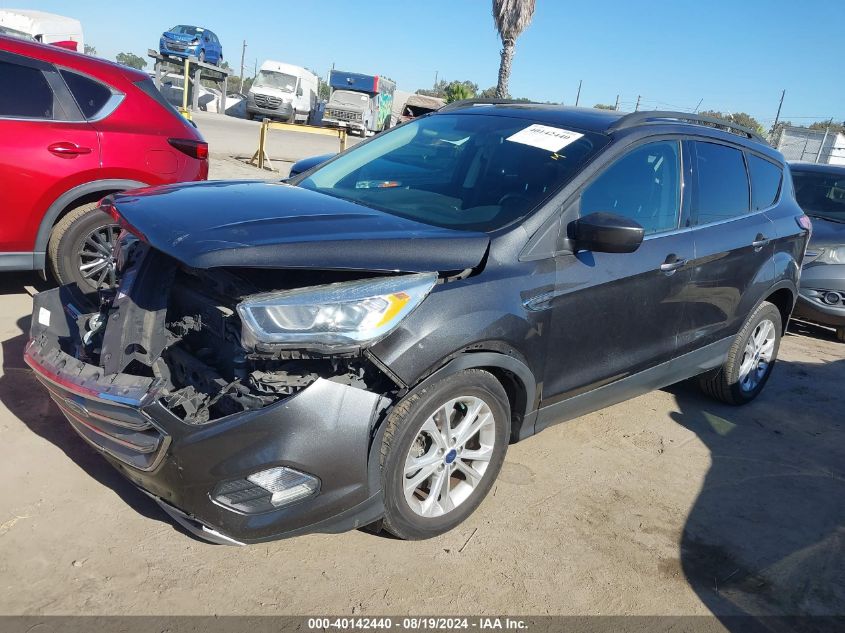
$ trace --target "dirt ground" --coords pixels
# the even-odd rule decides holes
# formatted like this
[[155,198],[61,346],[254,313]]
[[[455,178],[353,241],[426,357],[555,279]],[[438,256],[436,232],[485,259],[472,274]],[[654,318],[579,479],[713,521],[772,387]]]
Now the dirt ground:
[[[359,531],[338,535],[315,535],[243,548],[208,545],[177,529],[152,501],[132,487],[75,435],[21,360],[37,276],[0,273],[0,612],[4,614],[563,614],[845,614],[845,433],[841,391],[845,385],[845,345],[835,342],[831,330],[794,324],[782,344],[780,359],[762,396],[754,404],[738,409],[711,402],[686,384],[659,391],[552,428],[509,449],[506,464],[490,496],[467,522],[444,536],[424,542],[404,542]],[[212,178],[237,168],[218,162],[212,168]]]

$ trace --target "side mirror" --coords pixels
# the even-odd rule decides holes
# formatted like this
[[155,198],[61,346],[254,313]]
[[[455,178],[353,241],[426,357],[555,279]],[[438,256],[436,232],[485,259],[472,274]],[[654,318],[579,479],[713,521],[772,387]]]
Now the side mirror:
[[296,92],[296,96],[300,97],[303,96],[303,91],[302,87],[298,87]]
[[574,242],[576,250],[584,250],[611,253],[630,253],[636,251],[644,239],[644,229],[640,224],[626,217],[611,213],[601,212],[595,212],[571,222],[568,227],[569,238]]

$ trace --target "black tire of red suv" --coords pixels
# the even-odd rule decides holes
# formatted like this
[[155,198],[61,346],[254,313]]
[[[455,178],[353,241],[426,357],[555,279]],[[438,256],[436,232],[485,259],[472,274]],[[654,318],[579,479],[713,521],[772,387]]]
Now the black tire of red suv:
[[[94,295],[99,287],[105,286],[85,277],[79,267],[84,263],[80,253],[92,247],[85,242],[95,231],[111,229],[114,236],[118,227],[110,216],[96,208],[98,203],[89,203],[70,211],[53,227],[47,248],[47,263],[50,271],[57,282],[61,285],[75,283],[85,295]],[[108,259],[104,251],[103,258]]]
[[[699,377],[699,384],[704,393],[718,400],[733,405],[743,405],[755,399],[763,389],[770,375],[776,361],[783,329],[781,313],[772,303],[764,301],[751,314],[739,332],[730,348],[726,361],[721,367]],[[769,360],[752,388],[743,388],[741,372],[743,361],[748,359],[749,345],[753,336],[762,334],[763,327],[767,328],[773,326],[773,338]]]
[[[491,373],[479,369],[468,369],[454,374],[420,390],[413,391],[397,404],[388,416],[381,449],[382,479],[385,509],[383,527],[398,538],[409,540],[419,540],[435,537],[452,529],[468,518],[488,494],[503,464],[510,435],[510,405],[504,388]],[[484,403],[492,416],[492,427],[486,431],[488,441],[493,440],[489,458],[480,478],[468,494],[451,509],[437,516],[423,516],[413,509],[406,497],[405,488],[408,484],[407,461],[414,446],[423,434],[423,425],[449,401],[462,398],[474,399]],[[443,461],[430,479],[432,489],[440,472],[446,469],[447,489],[456,490],[457,485],[471,483],[460,467],[468,463],[474,468],[481,467],[470,458],[466,462],[462,456],[472,451],[480,455],[487,448],[480,443],[481,430],[471,444],[467,441],[462,448],[458,437],[457,460],[452,449],[443,455]],[[422,474],[421,470],[410,474],[413,481],[417,473]]]

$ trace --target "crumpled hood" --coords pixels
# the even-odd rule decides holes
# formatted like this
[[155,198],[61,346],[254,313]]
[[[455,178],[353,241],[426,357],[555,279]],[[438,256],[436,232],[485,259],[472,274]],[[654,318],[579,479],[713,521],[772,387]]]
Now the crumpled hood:
[[113,205],[119,215],[153,247],[194,268],[235,267],[296,268],[420,272],[462,270],[475,267],[483,260],[490,242],[487,234],[441,228],[392,215],[347,201],[279,182],[249,181],[210,181],[139,189],[111,196],[104,201],[104,205]]

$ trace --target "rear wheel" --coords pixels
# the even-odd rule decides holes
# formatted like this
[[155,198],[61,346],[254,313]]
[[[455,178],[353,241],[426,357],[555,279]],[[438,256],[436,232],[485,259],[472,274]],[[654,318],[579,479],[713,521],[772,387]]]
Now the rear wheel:
[[434,537],[454,528],[474,511],[488,493],[503,463],[510,434],[510,412],[507,396],[501,384],[488,372],[476,369],[462,371],[417,392],[412,392],[396,406],[387,421],[381,452],[382,462],[382,482],[385,500],[384,527],[399,538],[415,540]]
[[737,335],[729,351],[726,362],[719,368],[700,377],[699,381],[703,391],[714,398],[730,404],[737,405],[748,403],[759,395],[768,380],[777,357],[782,331],[782,317],[777,307],[768,302],[763,302],[753,312]]
[[97,209],[97,203],[90,203],[74,209],[62,218],[53,228],[48,245],[47,259],[50,270],[59,284],[76,283],[82,292],[89,294],[95,293],[99,288],[114,288],[117,282],[113,250],[120,228],[109,215]]

